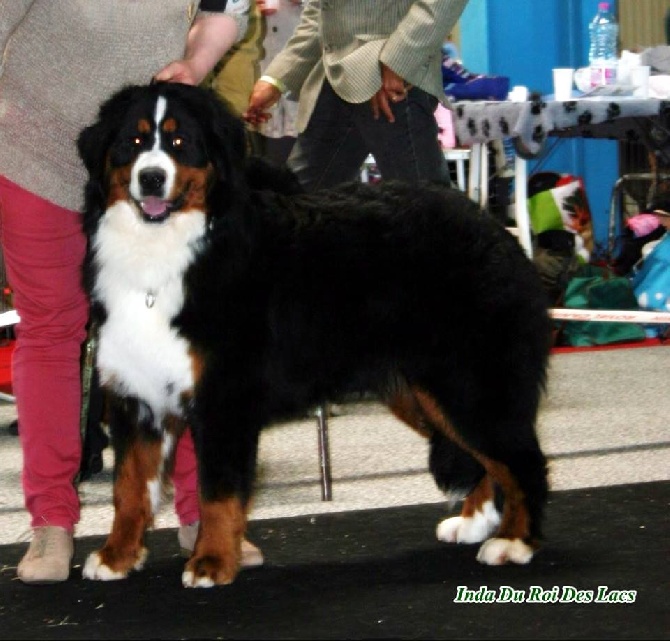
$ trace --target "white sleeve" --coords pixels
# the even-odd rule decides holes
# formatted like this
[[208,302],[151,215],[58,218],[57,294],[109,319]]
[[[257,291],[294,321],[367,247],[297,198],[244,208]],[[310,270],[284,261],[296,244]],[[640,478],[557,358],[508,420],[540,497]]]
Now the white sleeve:
[[[250,0],[227,0],[223,13],[231,17],[237,23],[237,35],[236,42],[242,41],[247,31],[250,6]],[[220,0],[215,2],[211,0],[207,2],[203,0],[200,4],[200,13],[204,14],[211,13],[220,13],[220,10],[213,8],[221,3]]]
[[238,27],[238,36],[236,42],[241,41],[247,33],[250,5],[250,0],[227,0],[226,7],[224,13],[231,16],[236,20]]

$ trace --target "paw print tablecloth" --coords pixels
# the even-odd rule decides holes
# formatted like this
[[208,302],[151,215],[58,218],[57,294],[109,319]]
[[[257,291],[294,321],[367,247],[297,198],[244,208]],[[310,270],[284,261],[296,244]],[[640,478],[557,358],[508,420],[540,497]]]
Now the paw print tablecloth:
[[454,119],[457,138],[460,145],[467,146],[505,138],[514,138],[518,149],[530,156],[540,155],[549,136],[562,136],[592,138],[608,138],[637,141],[651,144],[655,141],[644,140],[650,117],[666,124],[670,121],[670,101],[655,99],[641,99],[625,97],[597,97],[577,99],[563,102],[546,100],[539,97],[526,102],[461,101],[454,104]]

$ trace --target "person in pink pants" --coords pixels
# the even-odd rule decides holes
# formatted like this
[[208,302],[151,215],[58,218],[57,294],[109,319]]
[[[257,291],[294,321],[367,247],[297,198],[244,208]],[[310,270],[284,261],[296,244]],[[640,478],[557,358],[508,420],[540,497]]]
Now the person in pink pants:
[[[0,234],[8,279],[20,319],[13,359],[13,387],[16,398],[23,459],[22,484],[34,538],[17,568],[18,577],[26,583],[51,583],[68,579],[73,555],[73,533],[80,516],[80,505],[74,481],[81,464],[80,416],[81,402],[80,358],[88,317],[88,303],[81,281],[81,265],[87,247],[80,216],[86,174],[76,152],[76,135],[94,119],[100,104],[123,85],[148,83],[151,78],[197,85],[246,30],[247,0],[151,0],[111,3],[93,11],[77,0],[0,0],[0,149]],[[181,526],[178,536],[182,550],[193,550],[199,520],[196,466],[193,445],[188,430],[177,446],[174,476],[175,505]],[[263,562],[260,551],[246,542],[246,566]],[[160,43],[150,36],[161,32]]]

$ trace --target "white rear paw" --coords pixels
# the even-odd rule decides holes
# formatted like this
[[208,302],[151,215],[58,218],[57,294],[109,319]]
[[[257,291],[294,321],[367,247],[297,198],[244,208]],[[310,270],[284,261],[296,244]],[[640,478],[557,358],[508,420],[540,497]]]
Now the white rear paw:
[[[127,577],[127,571],[115,571],[103,563],[99,552],[93,552],[87,558],[84,566],[82,570],[82,575],[85,579],[104,581],[110,581],[123,579]],[[142,570],[148,554],[147,548],[142,548],[140,555],[133,567],[134,570]]]
[[483,541],[496,530],[500,522],[500,517],[491,501],[487,501],[482,506],[482,511],[477,510],[472,517],[459,516],[448,518],[439,523],[437,529],[437,538],[442,541],[450,543],[475,543]]
[[491,538],[481,546],[477,555],[477,561],[489,565],[502,565],[510,562],[518,564],[528,564],[531,560],[534,554],[534,549],[520,539]]

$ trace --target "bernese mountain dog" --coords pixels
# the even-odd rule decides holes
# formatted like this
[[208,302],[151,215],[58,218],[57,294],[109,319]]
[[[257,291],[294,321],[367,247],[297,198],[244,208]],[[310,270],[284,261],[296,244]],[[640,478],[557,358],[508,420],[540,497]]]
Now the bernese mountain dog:
[[536,438],[535,421],[546,375],[551,329],[543,288],[535,268],[512,236],[459,191],[432,184],[384,182],[376,186],[356,183],[308,194],[301,193],[292,174],[247,158],[244,127],[210,91],[182,85],[161,83],[123,88],[101,106],[97,120],[80,134],[78,147],[89,176],[85,191],[84,225],[89,241],[84,276],[98,338],[97,363],[102,383],[110,395],[109,418],[115,452],[114,523],[106,544],[86,560],[84,577],[101,580],[118,579],[141,567],[145,559],[144,532],[151,524],[162,477],[175,443],[186,425],[192,430],[199,467],[201,525],[193,554],[186,564],[181,581],[189,588],[231,583],[236,576],[254,482],[259,431],[273,421],[361,392],[377,396],[394,414],[429,440],[429,467],[439,487],[467,494],[460,514],[439,523],[437,537],[448,542],[483,542],[476,559],[485,564],[529,563],[538,545],[547,490],[546,461]]

